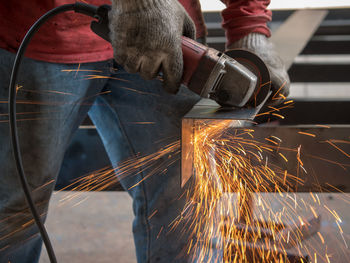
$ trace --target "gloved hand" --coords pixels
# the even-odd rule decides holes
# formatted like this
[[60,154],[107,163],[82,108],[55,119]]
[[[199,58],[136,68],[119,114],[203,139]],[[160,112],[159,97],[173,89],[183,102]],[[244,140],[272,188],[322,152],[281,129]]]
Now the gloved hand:
[[264,61],[268,68],[270,72],[271,78],[271,85],[273,93],[270,103],[275,105],[281,103],[289,94],[290,85],[290,81],[289,77],[282,60],[279,56],[275,50],[273,45],[268,39],[265,35],[257,33],[250,33],[250,34],[235,42],[227,48],[229,49],[240,48],[246,49],[256,54]]
[[183,71],[183,59],[181,45],[181,36],[183,35],[195,39],[195,25],[182,6],[177,0],[113,0],[109,21],[110,19],[111,42],[114,49],[115,58],[116,62],[122,65],[129,73],[139,73],[144,79],[152,79],[156,77],[160,70],[163,74],[164,82],[163,86],[168,92],[175,93],[177,92],[181,83]]

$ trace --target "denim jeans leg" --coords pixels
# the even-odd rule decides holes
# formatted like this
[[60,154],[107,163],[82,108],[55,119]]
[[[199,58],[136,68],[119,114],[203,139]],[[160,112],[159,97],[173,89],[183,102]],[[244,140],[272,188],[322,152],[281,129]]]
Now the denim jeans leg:
[[[64,154],[66,148],[72,135],[86,115],[96,96],[106,83],[105,79],[88,80],[79,72],[75,72],[79,65],[53,64],[29,59],[24,59],[19,76],[17,108],[18,128],[20,143],[25,171],[31,188],[33,197],[41,215],[45,219],[49,201]],[[14,54],[0,49],[0,143],[1,147],[0,154],[0,263],[27,263],[35,263],[39,259],[41,242],[38,238],[38,230],[34,224],[19,181],[12,154],[9,131],[7,102],[9,79],[14,58]],[[107,62],[80,64],[80,70],[99,70],[109,67]]]
[[[181,119],[200,98],[182,86],[177,95],[168,94],[163,90],[161,81],[157,80],[149,81],[142,80],[137,74],[130,74],[126,72],[119,66],[115,66],[118,70],[112,75],[115,79],[108,81],[107,86],[112,92],[101,96],[97,101],[89,113],[98,130],[113,165],[117,168],[124,160],[141,156],[148,156],[158,152],[150,163],[144,165],[141,172],[136,171],[121,180],[123,186],[133,198],[133,208],[135,216],[133,224],[134,241],[136,248],[138,263],[169,262],[187,262],[189,257],[184,251],[187,247],[189,234],[179,226],[171,231],[171,223],[181,212],[184,206],[184,190],[180,186],[180,154],[179,143],[181,131]],[[174,144],[174,151],[168,154],[161,153],[161,149],[169,149],[170,144]],[[109,123],[115,124],[111,127]]]

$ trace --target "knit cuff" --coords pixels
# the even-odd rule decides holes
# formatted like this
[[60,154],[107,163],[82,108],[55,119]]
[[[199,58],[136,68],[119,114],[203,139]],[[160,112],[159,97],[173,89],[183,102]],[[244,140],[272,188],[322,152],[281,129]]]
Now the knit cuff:
[[234,42],[229,45],[230,50],[231,49],[236,48],[241,48],[243,47],[249,49],[253,49],[258,46],[262,46],[265,45],[267,37],[263,34],[259,33],[251,33],[237,41]]
[[146,10],[153,7],[157,6],[162,2],[164,2],[164,0],[112,0],[113,7],[116,8],[117,12],[122,12],[120,13],[128,12],[132,12]]

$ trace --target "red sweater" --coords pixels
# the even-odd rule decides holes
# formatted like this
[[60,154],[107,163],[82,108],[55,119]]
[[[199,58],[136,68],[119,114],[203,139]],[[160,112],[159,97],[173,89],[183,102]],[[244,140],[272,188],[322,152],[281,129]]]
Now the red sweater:
[[[83,63],[107,60],[113,57],[113,52],[110,44],[98,37],[89,29],[91,18],[70,12],[61,14],[50,20],[39,31],[32,41],[26,52],[26,56],[35,59],[49,62],[60,63]],[[35,21],[42,15],[49,10],[60,5],[74,2],[74,0],[4,0],[0,2],[0,17],[2,17],[2,23],[0,23],[0,47],[12,52],[16,52],[26,32]],[[227,7],[223,12],[223,26],[226,30],[226,32],[229,43],[239,39],[250,32],[259,32],[268,36],[271,35],[265,23],[271,19],[271,11],[266,11],[266,7],[269,3],[269,0],[225,0]],[[206,30],[203,17],[201,13],[199,0],[179,0],[183,5],[194,21],[197,29],[197,37],[202,37],[206,35]],[[110,0],[85,0],[84,2],[96,5],[106,4],[110,4]]]
[[263,34],[270,37],[271,33],[267,26],[267,22],[271,21],[272,13],[271,11],[266,9],[269,4],[270,4],[270,0],[223,0],[227,7],[222,13],[223,21],[222,25],[226,32],[227,42],[227,46],[238,40],[248,34],[254,32]]

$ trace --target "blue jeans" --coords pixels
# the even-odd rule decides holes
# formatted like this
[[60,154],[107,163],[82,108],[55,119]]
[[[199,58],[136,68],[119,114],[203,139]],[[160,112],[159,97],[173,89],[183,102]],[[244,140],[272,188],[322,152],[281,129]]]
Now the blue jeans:
[[[181,129],[181,119],[200,98],[182,86],[177,95],[167,94],[162,88],[160,80],[146,81],[135,74],[129,74],[111,61],[81,64],[55,64],[25,59],[21,67],[17,106],[19,135],[25,170],[27,174],[34,198],[40,213],[45,218],[49,202],[65,151],[74,133],[88,113],[96,126],[112,164],[115,168],[123,161],[138,155],[142,156],[154,153],[171,143],[180,139]],[[184,203],[184,189],[180,189],[180,156],[178,152],[175,156],[165,156],[156,161],[152,168],[147,168],[121,180],[123,186],[133,198],[133,209],[135,217],[133,224],[133,230],[138,262],[187,262],[185,250],[188,240],[179,225],[174,231],[169,230],[170,224],[182,210]],[[0,138],[1,142],[0,157],[0,263],[16,263],[37,262],[40,255],[41,241],[26,202],[16,174],[9,137],[7,102],[9,76],[15,55],[0,49]],[[93,75],[107,76],[109,78],[92,78]],[[145,180],[150,173],[155,173]],[[80,72],[75,71],[79,66]]]

